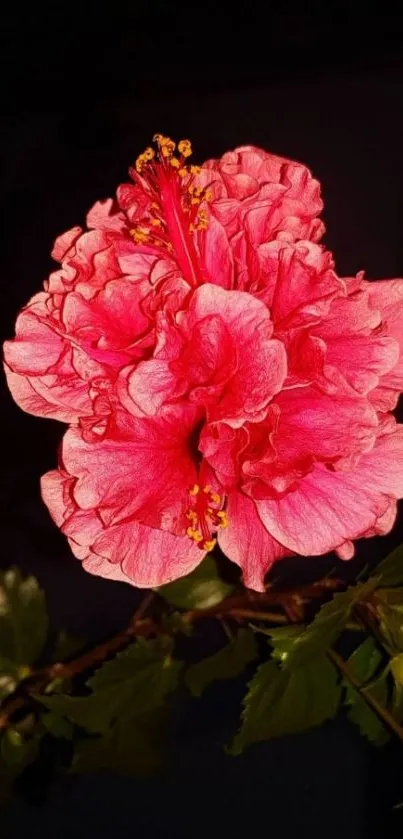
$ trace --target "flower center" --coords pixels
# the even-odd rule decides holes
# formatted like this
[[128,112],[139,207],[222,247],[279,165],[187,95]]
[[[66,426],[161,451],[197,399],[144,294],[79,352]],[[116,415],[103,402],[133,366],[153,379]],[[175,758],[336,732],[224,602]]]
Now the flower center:
[[201,280],[199,262],[192,235],[194,231],[206,229],[208,222],[207,211],[201,204],[211,199],[212,194],[193,184],[194,177],[200,172],[200,167],[186,165],[186,160],[192,153],[190,140],[181,140],[177,147],[178,156],[173,155],[177,145],[170,139],[158,133],[153,138],[157,146],[157,152],[150,146],[136,159],[135,169],[131,171],[132,176],[149,199],[147,209],[136,227],[129,231],[135,243],[155,248],[174,251],[183,276],[191,286],[199,285]]
[[186,514],[186,518],[190,521],[190,525],[185,532],[201,549],[211,551],[215,545],[217,540],[211,535],[219,528],[226,528],[229,524],[227,512],[222,508],[222,500],[221,496],[213,491],[211,485],[204,486],[202,490],[197,483],[189,491],[189,495],[191,499],[191,505]]

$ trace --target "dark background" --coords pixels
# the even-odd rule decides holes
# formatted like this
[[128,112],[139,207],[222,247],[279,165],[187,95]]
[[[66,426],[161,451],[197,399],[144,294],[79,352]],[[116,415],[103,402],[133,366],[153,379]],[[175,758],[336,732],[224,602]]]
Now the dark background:
[[[383,3],[366,10],[354,3],[258,4],[249,1],[236,11],[232,5],[206,2],[193,8],[171,2],[117,3],[101,8],[100,4],[10,6],[3,14],[1,38],[2,123],[1,134],[1,339],[12,337],[16,312],[38,289],[52,266],[49,254],[55,236],[83,220],[94,200],[113,195],[117,184],[126,179],[127,168],[156,131],[192,139],[198,162],[247,142],[306,163],[323,184],[327,246],[334,251],[340,275],[349,275],[364,267],[369,278],[403,276],[403,108],[402,3]],[[226,759],[219,744],[228,740],[240,697],[232,687],[211,688],[201,709],[178,709],[176,758],[169,780],[142,782],[101,776],[79,779],[41,801],[39,781],[29,804],[19,801],[7,818],[2,816],[5,831],[22,839],[36,833],[42,837],[141,836],[177,839],[210,836],[354,837],[393,836],[401,829],[401,813],[390,808],[403,798],[403,757],[394,744],[376,752],[342,719],[302,735],[252,747],[241,759]],[[14,405],[2,380],[2,446],[0,494],[2,568],[14,563],[36,574],[47,593],[52,624],[98,642],[126,624],[140,597],[133,588],[86,575],[51,521],[39,497],[38,476],[56,464],[56,446],[64,430],[60,424],[27,416]],[[351,580],[366,562],[375,563],[403,540],[402,517],[390,536],[361,542],[352,563],[337,563],[337,573]],[[313,561],[289,560],[284,572],[293,583],[311,579],[335,566],[334,556]]]

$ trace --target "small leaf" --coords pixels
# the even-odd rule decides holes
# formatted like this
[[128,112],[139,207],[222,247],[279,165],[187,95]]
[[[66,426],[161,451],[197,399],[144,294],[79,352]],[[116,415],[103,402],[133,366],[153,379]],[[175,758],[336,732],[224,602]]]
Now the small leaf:
[[47,637],[48,621],[44,594],[33,576],[23,578],[17,568],[12,568],[0,574],[0,657],[3,662],[8,661],[15,665],[24,666],[33,664],[41,653]]
[[183,613],[176,611],[170,614],[162,615],[160,619],[160,627],[161,631],[166,633],[169,635],[177,633],[181,633],[189,637],[193,634],[194,629],[191,622],[187,621]]
[[146,715],[142,717],[134,718],[129,714],[116,720],[114,727],[101,737],[83,739],[77,742],[71,769],[71,773],[87,773],[106,770],[125,775],[144,776],[156,771],[163,765],[163,749],[165,737],[161,723],[165,725],[165,718],[154,712],[153,719]]
[[336,669],[324,654],[315,660],[292,670],[280,669],[274,661],[267,661],[259,667],[248,686],[248,692],[245,698],[241,729],[235,738],[230,752],[234,755],[240,754],[245,747],[251,743],[301,731],[320,724],[336,715],[340,699],[341,690]]
[[49,734],[57,738],[63,738],[61,739],[71,740],[73,736],[74,730],[73,724],[68,720],[63,717],[51,712],[42,715],[42,722]]
[[21,733],[12,728],[5,731],[0,740],[0,806],[4,805],[12,798],[13,786],[16,780],[24,771],[28,766],[35,762],[38,754],[43,733],[38,726],[32,737],[25,739]]
[[28,739],[24,739],[23,735],[12,727],[6,730],[1,739],[0,755],[3,762],[10,770],[13,776],[17,776],[24,768],[35,760],[42,734],[39,731],[35,736]]
[[292,667],[304,664],[325,652],[332,646],[344,629],[355,604],[364,599],[374,590],[375,581],[369,581],[364,583],[352,586],[347,591],[335,594],[331,600],[323,605],[311,623],[302,630],[296,627],[282,628],[270,631],[274,649],[273,657],[282,662],[283,667]]
[[67,634],[65,631],[61,631],[57,637],[53,654],[52,659],[55,662],[61,662],[72,657],[81,651],[86,645],[88,641],[84,638]]
[[[371,695],[381,706],[386,706],[388,697],[387,678],[387,670],[376,676],[383,659],[382,655],[372,637],[368,637],[353,653],[348,660],[348,667],[360,682],[366,693]],[[379,718],[372,710],[355,688],[345,679],[344,684],[346,690],[344,703],[349,708],[348,716],[351,721],[358,726],[362,734],[372,743],[381,745],[389,740],[389,734]]]
[[394,679],[397,685],[403,688],[403,652],[392,658],[390,662],[390,668]]
[[391,704],[391,712],[396,721],[400,723],[403,721],[403,687],[399,683],[395,683],[393,689],[392,699]]
[[403,652],[403,591],[401,588],[389,589],[385,588],[376,591],[376,605],[379,621],[379,630],[386,643],[389,648],[389,652],[393,655],[393,652]]
[[377,580],[377,585],[383,587],[391,587],[403,585],[403,545],[400,545],[387,556],[374,570]]
[[193,696],[198,697],[210,683],[216,680],[225,680],[233,678],[241,674],[247,665],[256,658],[258,652],[255,638],[253,632],[241,628],[236,637],[222,649],[215,654],[204,659],[188,668],[185,677],[186,684]]
[[18,676],[18,667],[5,659],[0,659],[0,701],[13,692],[16,688],[20,680]]
[[211,555],[207,555],[192,573],[173,582],[154,589],[154,591],[175,607],[188,610],[209,608],[215,606],[231,593],[233,586],[225,582],[219,577],[215,561]]
[[395,611],[403,616],[403,589],[396,587],[394,588],[385,588],[379,589],[376,593],[376,601],[378,606],[379,603]]
[[382,663],[383,659],[382,653],[376,645],[374,638],[368,636],[358,648],[352,653],[347,662],[349,668],[360,682],[364,684],[373,678]]
[[167,646],[172,640],[161,637],[148,641],[140,639],[110,661],[106,662],[87,683],[92,692],[89,696],[79,697],[72,697],[68,695],[43,696],[35,698],[51,711],[68,719],[92,733],[106,733],[111,726],[114,720],[124,713],[126,707],[131,707],[133,715],[138,715],[163,705],[166,696],[176,688],[182,663],[170,657]]

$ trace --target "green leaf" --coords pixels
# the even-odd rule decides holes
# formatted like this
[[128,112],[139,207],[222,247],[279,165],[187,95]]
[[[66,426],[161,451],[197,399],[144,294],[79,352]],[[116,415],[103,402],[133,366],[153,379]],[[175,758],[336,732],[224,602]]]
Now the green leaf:
[[336,669],[324,654],[315,660],[293,670],[280,669],[274,661],[267,661],[259,667],[248,686],[248,692],[245,698],[241,729],[235,738],[230,751],[234,755],[240,754],[244,748],[252,743],[302,731],[311,727],[317,726],[336,715],[340,699],[341,690]]
[[395,683],[401,687],[403,687],[403,653],[400,653],[392,658],[390,662],[390,667]]
[[164,734],[165,718],[154,712],[152,720],[146,715],[138,717],[127,716],[119,718],[113,727],[104,736],[81,740],[77,742],[71,769],[72,773],[85,773],[106,770],[126,775],[144,776],[156,771],[163,765],[162,750],[165,738]]
[[[349,669],[359,680],[366,693],[371,695],[381,706],[386,706],[388,697],[387,674],[387,669],[378,675],[376,675],[382,662],[383,657],[372,637],[368,637],[353,653],[347,661]],[[378,745],[384,744],[389,738],[388,732],[380,720],[353,686],[345,678],[344,685],[346,690],[344,703],[349,708],[348,715],[349,719],[359,727],[361,733],[371,742]]]
[[88,641],[84,638],[67,634],[65,631],[61,631],[57,637],[53,653],[52,660],[55,662],[61,662],[72,657],[81,651],[86,645]]
[[377,580],[377,585],[383,587],[392,587],[400,585],[403,585],[403,543],[390,553],[374,570]]
[[66,695],[59,695],[48,697],[34,697],[50,710],[59,715],[66,717],[89,732],[96,733],[105,733],[116,719],[130,707],[132,715],[139,715],[162,705],[167,695],[175,689],[182,664],[170,656],[171,639],[161,637],[148,641],[140,639],[110,661],[104,664],[87,683],[92,692],[88,697],[73,697]]
[[283,667],[293,667],[303,665],[326,651],[332,646],[344,629],[349,619],[354,605],[367,597],[375,589],[375,581],[369,581],[350,587],[347,591],[335,594],[331,600],[322,606],[312,622],[302,630],[296,627],[275,629],[269,632],[272,639],[273,648],[273,657],[282,662]]
[[181,633],[189,637],[193,634],[194,628],[190,621],[186,621],[184,614],[178,611],[176,611],[169,614],[162,615],[160,619],[160,626],[161,632],[170,635]]
[[0,658],[0,701],[13,692],[16,688],[20,680],[18,673],[18,667],[6,659]]
[[215,680],[226,680],[234,678],[243,672],[246,666],[255,659],[258,653],[256,640],[253,632],[241,628],[235,638],[222,649],[215,654],[204,659],[188,668],[185,677],[186,684],[193,696],[199,697],[206,687]]
[[212,556],[208,554],[192,573],[173,582],[154,589],[154,591],[175,607],[188,610],[209,608],[215,606],[231,593],[234,587],[221,579],[218,574],[216,564]]
[[42,715],[42,722],[48,733],[57,738],[63,738],[61,739],[71,740],[73,736],[74,730],[73,724],[68,720],[61,716],[51,712]]
[[0,740],[0,807],[12,798],[13,786],[16,780],[28,766],[35,762],[39,751],[41,740],[44,732],[38,727],[32,737],[26,738],[18,731],[14,728],[9,728],[5,730]]
[[395,682],[393,689],[392,699],[391,704],[391,712],[396,721],[400,723],[403,721],[403,688],[400,684]]
[[391,654],[401,652],[403,652],[403,590],[399,588],[390,589],[386,588],[377,590],[376,595],[376,604],[379,620],[379,630],[387,645]]
[[25,739],[22,734],[13,728],[8,728],[2,736],[0,743],[0,755],[2,763],[6,766],[13,777],[15,777],[22,772],[25,767],[34,761],[37,755],[40,741],[43,734],[39,731],[31,738]]
[[40,588],[36,579],[32,576],[23,578],[18,568],[12,568],[0,574],[0,658],[3,674],[9,674],[7,662],[20,667],[28,666],[34,663],[41,653],[47,637],[48,623],[44,593]]

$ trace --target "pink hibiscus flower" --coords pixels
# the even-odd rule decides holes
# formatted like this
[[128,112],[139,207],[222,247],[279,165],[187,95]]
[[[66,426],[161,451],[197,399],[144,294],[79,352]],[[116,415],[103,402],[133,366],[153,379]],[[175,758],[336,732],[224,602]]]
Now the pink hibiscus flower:
[[353,539],[388,532],[394,523],[397,499],[403,496],[403,429],[389,413],[403,387],[401,310],[403,305],[403,281],[368,283],[363,277],[339,279],[330,254],[316,242],[324,229],[316,217],[322,208],[318,185],[305,168],[246,146],[198,169],[185,164],[191,150],[188,141],[179,142],[177,158],[172,140],[157,134],[158,156],[149,148],[136,161],[133,184],[119,187],[116,203],[96,204],[87,218],[91,232],[72,231],[57,241],[55,254],[63,264],[18,318],[16,339],[5,346],[9,383],[17,401],[29,411],[74,422],[63,441],[59,469],[42,478],[42,493],[49,510],[87,571],[145,587],[157,586],[190,572],[217,541],[225,554],[242,568],[245,585],[263,591],[265,575],[275,560],[296,552],[305,556],[336,550],[342,559],[353,556]]
[[[122,372],[119,383],[122,408],[116,411],[106,439],[90,443],[74,428],[66,434],[61,452],[61,470],[43,477],[42,490],[49,509],[69,539],[73,550],[89,571],[131,580],[138,586],[160,585],[190,571],[215,544],[215,538],[226,555],[241,566],[245,585],[260,591],[264,589],[264,576],[274,561],[291,553],[320,554],[337,548],[343,558],[351,555],[352,538],[388,531],[393,523],[397,501],[403,491],[403,453],[403,428],[391,416],[382,414],[331,365],[317,380],[287,386],[287,357],[285,344],[274,335],[268,307],[246,292],[228,291],[207,283],[193,292],[186,308],[172,318],[161,317],[154,357]],[[390,366],[396,362],[397,344],[389,338]],[[153,559],[157,539],[159,554]]]
[[[264,221],[267,241],[287,230],[287,235],[317,235],[320,224],[315,218],[322,206],[319,196],[319,187],[306,168],[250,147],[226,155],[219,161],[210,161],[203,170],[185,163],[192,150],[188,141],[178,143],[179,157],[173,155],[174,143],[161,135],[157,135],[161,159],[156,164],[153,149],[147,149],[138,159],[132,172],[134,183],[118,187],[116,200],[96,203],[87,216],[88,233],[76,227],[57,239],[51,255],[63,265],[44,284],[45,290],[35,295],[20,314],[16,327],[16,338],[4,344],[5,368],[9,386],[17,403],[27,412],[68,422],[80,421],[88,434],[105,432],[114,401],[114,385],[117,373],[129,363],[149,356],[155,344],[155,318],[158,311],[177,311],[193,287],[209,281],[231,287],[234,280],[227,272],[233,260],[226,236],[240,228],[255,210]],[[222,219],[224,205],[229,226],[227,234],[213,214]],[[209,191],[199,184],[198,178],[210,181],[215,167],[216,173]],[[207,206],[210,210],[210,220],[207,224]]]

